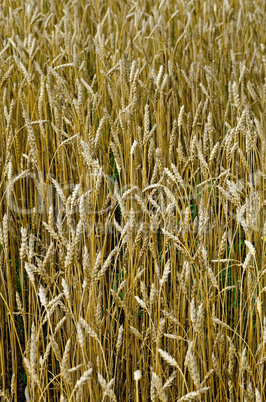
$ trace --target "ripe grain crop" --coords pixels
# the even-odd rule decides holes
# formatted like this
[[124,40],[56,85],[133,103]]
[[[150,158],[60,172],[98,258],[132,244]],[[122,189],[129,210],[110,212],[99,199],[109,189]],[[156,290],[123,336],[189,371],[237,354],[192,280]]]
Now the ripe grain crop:
[[266,144],[265,116],[266,98],[266,2],[243,0],[190,0],[2,0],[0,6],[0,200],[0,395],[2,401],[192,401],[265,401],[266,365],[266,218],[265,214]]

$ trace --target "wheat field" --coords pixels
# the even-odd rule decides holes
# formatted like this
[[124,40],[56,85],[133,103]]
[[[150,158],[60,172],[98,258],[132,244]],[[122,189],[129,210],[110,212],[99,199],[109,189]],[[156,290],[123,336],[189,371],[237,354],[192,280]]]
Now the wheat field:
[[128,402],[165,401],[266,401],[266,210],[266,115],[266,0],[190,0],[2,0],[0,4],[0,200],[0,396],[2,401],[123,401]]

